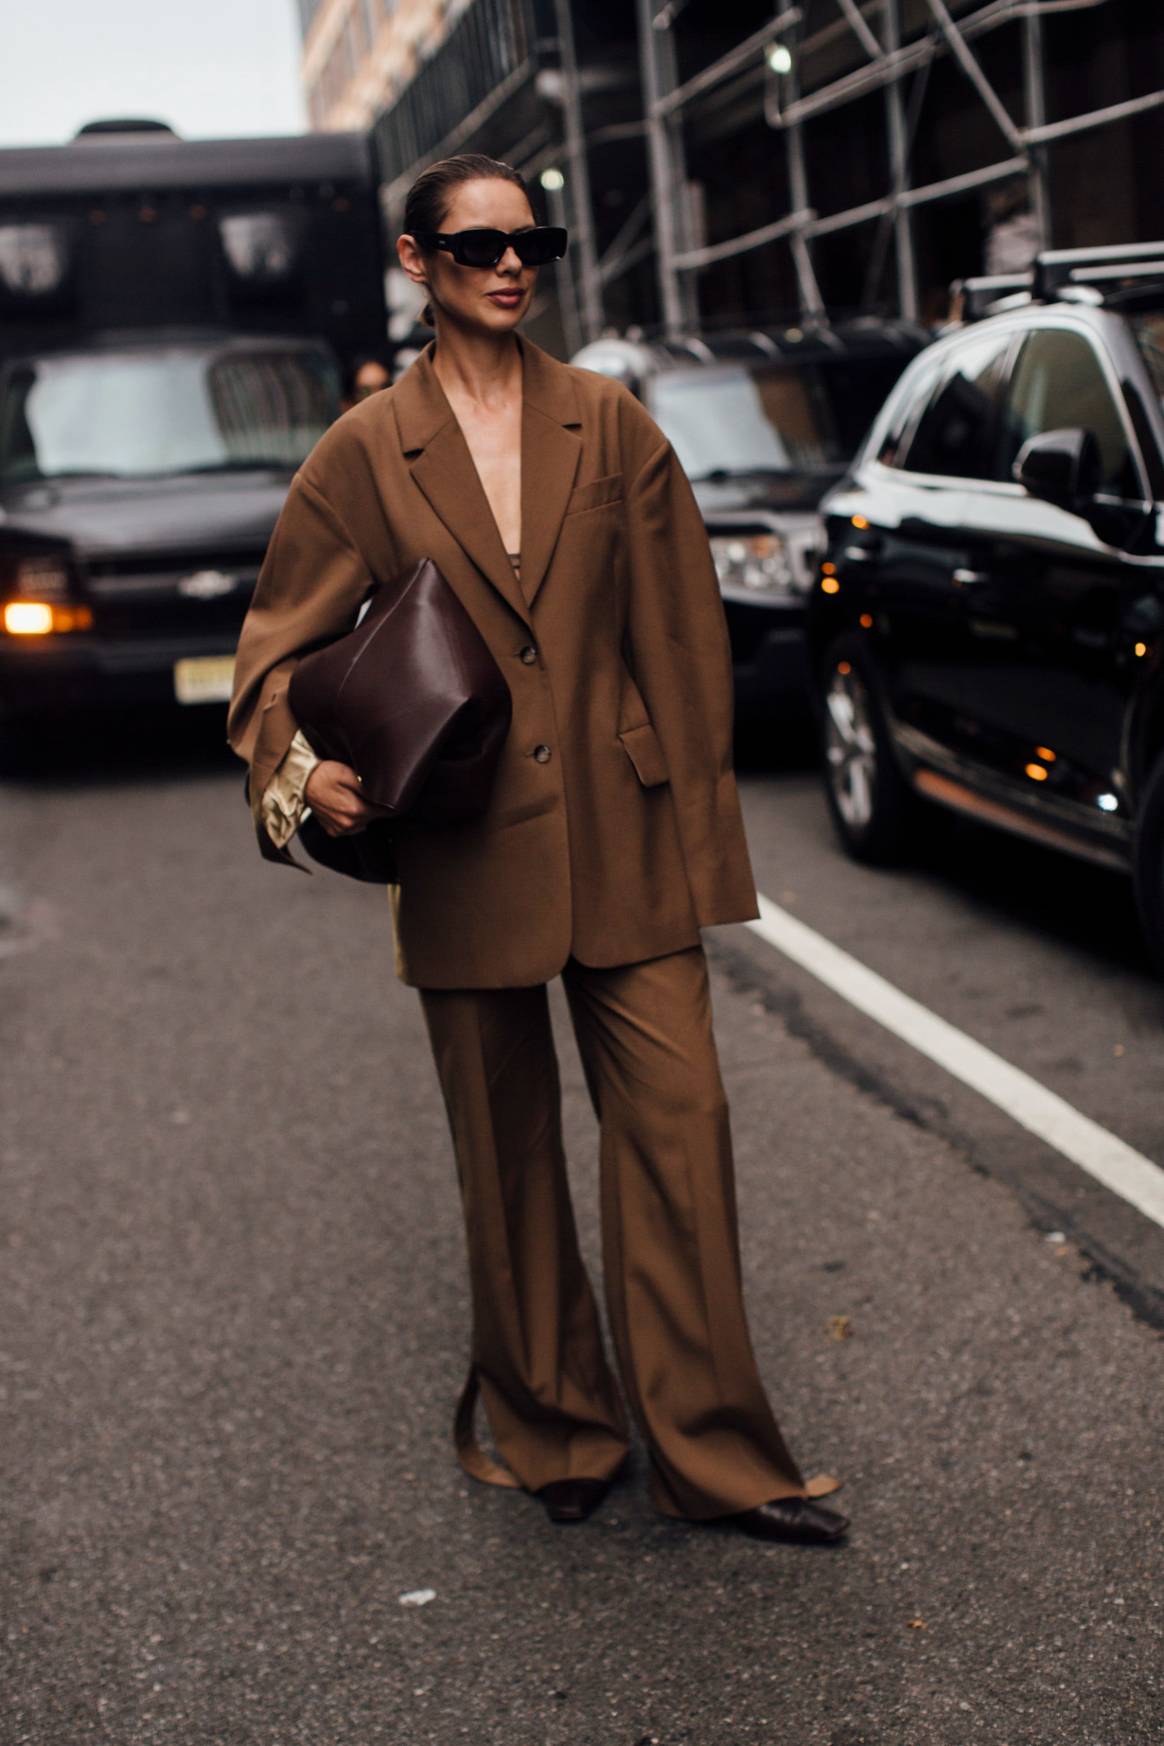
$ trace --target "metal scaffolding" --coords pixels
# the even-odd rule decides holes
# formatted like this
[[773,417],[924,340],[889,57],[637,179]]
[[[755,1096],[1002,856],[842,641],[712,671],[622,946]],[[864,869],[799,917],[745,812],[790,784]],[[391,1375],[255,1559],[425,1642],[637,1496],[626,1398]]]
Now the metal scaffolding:
[[388,178],[381,194],[388,215],[397,213],[410,183],[427,163],[472,147],[473,140],[532,81],[537,70],[535,21],[530,0],[476,0],[455,23],[439,49],[421,67],[399,98],[377,119],[373,130],[379,157]]
[[[571,350],[604,331],[607,287],[654,251],[663,329],[671,336],[700,327],[699,278],[704,269],[778,241],[788,246],[802,315],[812,318],[825,310],[813,258],[818,239],[867,225],[872,228],[860,305],[875,304],[891,256],[900,314],[916,319],[920,309],[914,226],[918,209],[1018,177],[1025,179],[1037,243],[1053,247],[1046,158],[1049,145],[1163,106],[1164,89],[1048,123],[1042,25],[1047,12],[1095,10],[1111,0],[836,0],[820,27],[820,0],[775,1],[771,21],[679,83],[675,26],[683,21],[684,0],[635,0],[642,118],[588,126],[582,112],[589,70],[578,63],[574,34],[577,0],[474,0],[374,129],[386,172],[385,209],[395,223],[407,185],[425,164],[459,149],[484,149],[519,166],[529,179],[560,165],[565,185],[546,189],[553,221],[569,224],[572,247],[555,274],[564,333]],[[745,125],[750,111],[782,143],[788,194],[768,222],[709,244],[702,233],[688,161],[696,106],[711,102]],[[884,193],[839,212],[822,213],[813,198],[813,163],[805,125],[879,91],[883,96],[887,173]],[[956,68],[999,142],[996,156],[981,166],[935,180],[916,182],[914,148],[930,71],[941,61]],[[648,186],[600,252],[591,191],[591,152],[606,140],[644,138]],[[975,44],[1011,23],[1020,26],[1021,118],[1011,114],[988,77]],[[844,69],[808,90],[803,70],[840,51]]]
[[[956,19],[943,0],[924,0],[930,27],[917,39],[903,44],[900,0],[837,0],[842,16],[811,36],[804,35],[806,6],[779,8],[772,21],[677,88],[674,83],[673,6],[656,11],[657,0],[638,0],[644,95],[654,195],[659,289],[665,330],[673,335],[698,325],[697,276],[703,268],[777,240],[788,241],[804,314],[813,316],[823,307],[811,261],[814,239],[871,222],[880,225],[873,260],[892,231],[901,313],[913,317],[919,309],[910,214],[917,208],[1020,175],[1026,178],[1042,247],[1052,246],[1044,150],[1051,142],[1116,122],[1164,105],[1164,89],[1050,124],[1046,123],[1042,37],[1042,14],[1062,8],[1063,0],[991,0]],[[718,85],[769,57],[787,43],[796,47],[765,75],[764,116],[783,139],[792,210],[761,227],[711,245],[693,246],[678,239],[675,216],[687,212],[682,111]],[[912,128],[904,82],[940,57],[955,61],[1001,134],[1007,153],[984,167],[914,187],[911,169]],[[810,118],[831,113],[876,89],[884,89],[890,184],[884,196],[823,218],[812,206],[801,125]],[[1022,20],[1024,119],[1012,117],[991,84],[971,44],[1000,25]],[[805,96],[798,88],[798,66],[803,57],[840,33],[849,33],[857,42],[865,64]]]

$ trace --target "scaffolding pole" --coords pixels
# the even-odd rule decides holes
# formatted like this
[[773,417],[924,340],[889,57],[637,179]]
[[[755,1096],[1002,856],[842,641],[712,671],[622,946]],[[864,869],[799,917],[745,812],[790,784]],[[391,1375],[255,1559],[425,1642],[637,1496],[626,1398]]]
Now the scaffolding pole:
[[[559,310],[568,355],[574,355],[584,343],[582,315],[579,306],[577,284],[567,255],[555,262],[555,277],[559,300]],[[551,224],[563,226],[567,223],[566,205],[562,189],[551,187],[545,191]]]
[[[1023,22],[1023,44],[1025,120],[1028,133],[1043,127],[1046,122],[1042,27],[1042,18],[1038,11],[1031,9],[1025,16]],[[1047,176],[1047,155],[1044,147],[1036,144],[1029,147],[1029,202],[1037,224],[1039,249],[1052,247],[1050,206]]]
[[675,85],[674,45],[668,30],[654,28],[653,0],[637,0],[637,17],[651,183],[655,215],[658,278],[665,333],[672,337],[698,325],[694,279],[677,270],[677,259],[685,243],[691,243],[687,213],[685,166],[679,109],[667,114],[663,102]]
[[581,90],[578,74],[571,7],[571,0],[554,0],[559,49],[559,61],[562,80],[564,153],[568,167],[569,201],[573,221],[571,254],[577,256],[579,288],[578,313],[585,342],[598,338],[604,324],[603,285],[596,254],[588,160],[581,110]]
[[[899,309],[902,315],[911,321],[919,318],[919,304],[911,213],[903,198],[910,181],[910,143],[906,126],[902,80],[893,78],[886,86],[886,110],[892,190],[892,213]],[[895,56],[901,47],[900,0],[884,0],[885,52]]]
[[[821,319],[825,314],[825,308],[814,270],[805,222],[794,222],[790,231],[789,244],[797,279],[801,315],[810,319]],[[803,136],[799,123],[784,128],[786,163],[792,213],[798,220],[802,214],[807,219],[810,206]],[[791,71],[784,75],[774,71],[769,75],[774,78],[786,77],[794,97],[798,92],[798,42],[793,48]]]

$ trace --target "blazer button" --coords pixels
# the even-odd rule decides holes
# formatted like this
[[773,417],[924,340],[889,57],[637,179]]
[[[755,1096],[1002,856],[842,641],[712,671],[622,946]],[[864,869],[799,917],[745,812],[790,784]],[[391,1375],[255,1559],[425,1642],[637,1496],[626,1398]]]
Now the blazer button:
[[534,748],[532,755],[536,761],[543,764],[549,761],[552,755],[551,748],[545,744],[540,744]]
[[537,649],[532,645],[526,645],[519,652],[519,657],[522,662],[527,665],[535,664],[537,660]]

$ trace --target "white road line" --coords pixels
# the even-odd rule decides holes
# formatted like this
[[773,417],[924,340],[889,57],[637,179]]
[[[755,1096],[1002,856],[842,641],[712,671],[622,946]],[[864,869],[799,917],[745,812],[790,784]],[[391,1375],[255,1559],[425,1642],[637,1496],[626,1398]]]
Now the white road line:
[[897,987],[761,894],[759,919],[747,924],[754,932],[859,1009],[985,1097],[1160,1226],[1164,1227],[1164,1170],[1029,1076],[901,991]]

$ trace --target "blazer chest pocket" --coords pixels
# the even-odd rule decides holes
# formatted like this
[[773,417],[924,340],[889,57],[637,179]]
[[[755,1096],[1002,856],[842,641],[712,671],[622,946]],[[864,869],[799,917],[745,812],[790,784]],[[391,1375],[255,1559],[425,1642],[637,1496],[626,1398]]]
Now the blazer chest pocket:
[[565,512],[567,516],[619,502],[623,499],[623,474],[615,473],[585,483],[575,488],[568,499]]
[[654,727],[649,723],[621,731],[618,736],[642,785],[647,788],[669,782],[669,775]]

